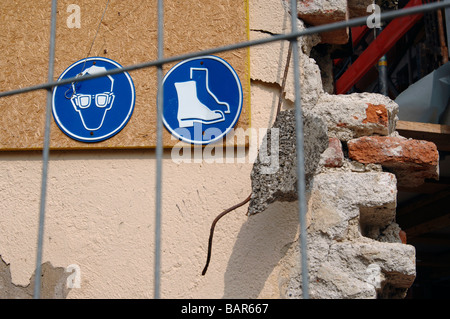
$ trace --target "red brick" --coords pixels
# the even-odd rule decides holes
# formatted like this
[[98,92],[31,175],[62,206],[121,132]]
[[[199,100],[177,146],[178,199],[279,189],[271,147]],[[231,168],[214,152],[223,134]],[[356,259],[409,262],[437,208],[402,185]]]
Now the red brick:
[[388,125],[388,113],[386,107],[383,105],[375,105],[368,103],[367,102],[368,107],[366,110],[366,119],[364,119],[362,123],[366,124],[367,123],[371,123],[380,124],[387,127]]
[[419,185],[427,178],[438,179],[438,169],[439,155],[436,145],[431,142],[420,140],[407,139],[402,137],[376,136],[366,136],[348,141],[348,155],[350,159],[366,164],[373,163],[380,164],[385,168],[392,172],[396,175],[399,185],[410,187]]
[[407,236],[405,231],[401,230],[400,229],[399,236],[403,244],[407,244]]
[[367,136],[355,139],[348,142],[349,158],[365,164],[372,163],[376,163],[388,166],[401,166],[405,165],[418,166],[434,166],[438,165],[438,152],[435,144],[427,141],[408,139],[400,137],[378,136]]

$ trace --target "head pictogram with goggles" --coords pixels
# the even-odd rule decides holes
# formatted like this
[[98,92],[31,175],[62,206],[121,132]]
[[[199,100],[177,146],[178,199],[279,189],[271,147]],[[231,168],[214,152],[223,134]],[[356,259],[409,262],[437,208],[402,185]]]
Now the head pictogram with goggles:
[[[106,114],[113,106],[115,96],[113,92],[114,84],[114,79],[109,75],[98,80],[97,80],[95,86],[85,85],[81,82],[79,86],[72,82],[72,87],[73,93],[70,100],[75,110],[77,111],[86,130],[95,131],[101,128],[104,122]],[[104,72],[106,72],[106,68],[93,65],[81,73],[80,76],[84,76],[88,74],[94,74]]]
[[78,61],[65,70],[58,80],[74,77],[75,81],[69,84],[56,87],[53,94],[53,114],[56,122],[61,130],[67,135],[75,139],[86,142],[95,142],[103,140],[117,134],[127,123],[134,109],[135,97],[135,89],[131,78],[127,72],[102,76],[91,79],[82,80],[83,76],[93,75],[105,72],[113,68],[122,68],[117,62],[105,58],[97,57]]

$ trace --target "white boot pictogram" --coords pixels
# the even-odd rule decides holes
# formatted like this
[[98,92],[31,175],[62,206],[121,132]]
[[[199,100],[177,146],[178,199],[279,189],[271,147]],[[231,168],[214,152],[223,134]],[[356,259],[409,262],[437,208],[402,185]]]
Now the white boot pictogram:
[[202,68],[191,68],[191,80],[193,77],[193,71],[201,71],[204,76],[200,90],[202,94],[208,96],[216,108],[220,107],[225,108],[225,112],[221,110],[213,110],[199,100],[197,88],[198,82],[194,80],[174,83],[176,89],[178,100],[178,109],[177,118],[179,123],[179,127],[190,127],[194,126],[194,122],[206,124],[212,124],[225,121],[225,117],[224,113],[230,113],[228,103],[219,101],[213,93],[209,90],[208,83],[208,69]]

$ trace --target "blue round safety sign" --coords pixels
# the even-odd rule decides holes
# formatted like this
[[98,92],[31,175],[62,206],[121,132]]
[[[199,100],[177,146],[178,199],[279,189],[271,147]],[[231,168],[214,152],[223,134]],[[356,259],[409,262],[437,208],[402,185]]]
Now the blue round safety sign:
[[236,72],[228,62],[216,56],[202,56],[182,61],[169,70],[163,80],[164,105],[163,110],[163,121],[166,128],[170,131],[172,135],[186,142],[194,144],[207,144],[221,140],[224,136],[232,130],[240,117],[243,101],[242,85]]
[[[54,87],[53,94],[52,112],[55,122],[64,133],[73,139],[84,142],[98,142],[110,138],[122,130],[129,120],[133,112],[135,103],[135,87],[130,75],[126,72],[104,76],[82,81],[75,81],[69,84]],[[76,62],[67,68],[61,75],[58,80],[73,78],[82,78],[83,76],[101,73],[114,68],[123,68],[118,62],[102,57],[90,57]]]

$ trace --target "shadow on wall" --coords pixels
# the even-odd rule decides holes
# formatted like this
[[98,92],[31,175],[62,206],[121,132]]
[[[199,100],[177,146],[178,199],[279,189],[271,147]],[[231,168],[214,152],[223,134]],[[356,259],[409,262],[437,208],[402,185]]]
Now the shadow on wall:
[[[265,211],[253,216],[249,216],[247,222],[242,226],[233,249],[224,277],[225,283],[224,295],[223,298],[257,298],[261,293],[268,279],[276,266],[285,255],[290,246],[297,240],[298,236],[299,223],[298,212],[298,201],[293,202],[275,202],[268,207]],[[278,286],[278,274],[275,274],[274,280],[274,284]],[[276,296],[271,292],[270,296],[263,295],[262,297],[268,297],[279,298],[279,295]]]
[[[224,298],[256,298],[260,296],[267,298],[280,298],[280,274],[275,273],[270,277],[274,269],[294,242],[297,242],[299,226],[296,166],[297,162],[296,151],[296,119],[294,110],[288,110],[280,112],[272,128],[279,128],[279,136],[273,135],[269,130],[267,136],[267,145],[273,146],[272,140],[277,141],[278,149],[275,154],[279,155],[279,166],[275,173],[265,173],[263,169],[266,164],[262,161],[256,160],[251,174],[252,184],[252,197],[248,206],[249,219],[242,227],[239,233],[230,258],[225,275],[225,287]],[[313,115],[305,115],[303,119],[304,133],[304,155],[305,187],[309,189],[313,177],[319,164],[321,156],[328,146],[327,126],[323,119]],[[267,151],[269,157],[274,150]],[[263,291],[265,286],[270,287],[267,291]],[[310,200],[307,192],[306,200]]]

